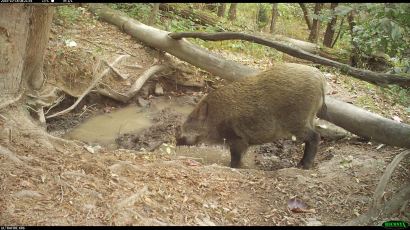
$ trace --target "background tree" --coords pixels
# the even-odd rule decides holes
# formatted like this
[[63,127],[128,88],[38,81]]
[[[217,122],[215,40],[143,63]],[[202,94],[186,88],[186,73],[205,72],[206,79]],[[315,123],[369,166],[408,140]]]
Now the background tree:
[[354,39],[356,35],[355,36],[355,31],[354,29],[356,25],[355,20],[355,11],[352,11],[348,14],[347,19],[349,25],[349,29],[351,37],[351,43],[353,47],[352,50],[350,58],[351,65],[354,67],[356,67],[358,63],[359,56],[360,50],[358,45],[355,39]]
[[324,3],[316,3],[315,6],[313,18],[313,21],[310,34],[308,40],[313,43],[317,43],[318,41],[318,37],[320,29],[320,24],[319,15],[321,10],[322,10]]
[[239,3],[231,3],[228,14],[228,18],[231,22],[232,21],[236,19],[237,5]]
[[303,12],[304,18],[308,27],[309,30],[313,29],[312,28],[312,21],[309,16],[308,10],[305,3],[299,3],[300,6]]
[[220,3],[218,7],[218,11],[217,13],[218,17],[222,17],[222,19],[225,15],[226,5],[226,3]]
[[336,21],[337,23],[337,17],[335,14],[335,9],[338,5],[338,3],[331,3],[330,7],[331,13],[331,20],[328,22],[324,37],[323,44],[324,45],[328,47],[331,47],[335,31]]
[[[42,71],[44,54],[48,40],[48,33],[50,29],[54,8],[46,6],[38,6],[9,4],[5,4],[0,6],[2,17],[0,17],[0,50],[1,54],[0,63],[0,78],[2,89],[0,93],[1,98],[4,99],[6,94],[12,95],[25,89],[28,91],[39,89],[42,85],[44,80]],[[18,19],[10,24],[10,18]]]
[[161,4],[158,3],[154,3],[153,6],[150,17],[148,21],[148,25],[154,25],[156,21],[159,9],[159,5]]
[[273,3],[272,6],[272,14],[270,26],[270,33],[274,33],[275,31],[275,27],[278,15],[278,3]]

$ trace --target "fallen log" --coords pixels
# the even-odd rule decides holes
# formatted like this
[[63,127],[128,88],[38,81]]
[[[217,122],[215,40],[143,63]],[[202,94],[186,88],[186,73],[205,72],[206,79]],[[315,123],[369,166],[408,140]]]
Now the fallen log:
[[296,39],[287,37],[279,34],[272,35],[274,34],[258,33],[254,33],[255,36],[261,37],[270,40],[276,41],[281,43],[286,44],[292,47],[298,48],[312,54],[318,55],[325,58],[345,64],[351,65],[350,64],[350,58],[349,56],[345,54],[341,54],[338,50],[326,47],[322,47],[317,44]]
[[326,47],[322,47],[316,44],[291,38],[286,37],[281,35],[274,35],[273,38],[275,40],[286,42],[310,53],[335,61],[340,62],[344,64],[349,64],[350,62],[349,57],[344,55],[341,55],[337,50]]
[[277,41],[281,43],[286,44],[292,47],[298,48],[312,54],[318,55],[325,58],[345,64],[349,64],[350,61],[348,56],[341,55],[337,50],[326,47],[322,47],[319,45],[313,43],[300,40],[292,38],[277,34],[275,35],[270,34],[256,33],[255,36],[257,36],[271,40]]
[[272,41],[262,38],[242,33],[232,32],[211,33],[193,32],[184,32],[182,33],[170,33],[169,36],[174,39],[191,38],[199,38],[203,40],[217,41],[226,40],[233,40],[237,39],[244,40],[268,46],[290,55],[299,58],[311,61],[320,64],[333,67],[340,69],[342,73],[348,74],[354,77],[376,85],[383,86],[393,84],[406,88],[410,87],[410,77],[405,77],[393,74],[371,72],[373,71],[364,70],[352,67],[346,64],[341,63],[316,55],[310,53],[300,49],[294,48],[276,41]]
[[[167,31],[160,30],[143,24],[126,16],[120,12],[109,8],[101,4],[91,4],[88,8],[102,19],[123,29],[123,31],[132,36],[136,39],[151,47],[165,51],[191,64],[229,81],[232,81],[258,74],[260,71],[234,62],[226,60],[210,52],[191,43],[184,39],[179,40],[175,40],[169,37]],[[384,119],[380,116],[366,111],[366,115],[362,115],[364,110],[352,105],[332,98],[328,96],[326,98],[327,109],[331,118],[329,121],[357,135],[362,136],[369,137],[378,142],[395,146],[410,148],[410,125],[399,123],[388,119]],[[357,119],[358,116],[364,119]],[[354,128],[350,123],[355,124]]]
[[329,121],[357,135],[365,138],[394,146],[410,148],[410,125],[394,121],[360,108],[348,103],[341,102],[331,97],[327,96],[326,99],[326,104],[328,108]]

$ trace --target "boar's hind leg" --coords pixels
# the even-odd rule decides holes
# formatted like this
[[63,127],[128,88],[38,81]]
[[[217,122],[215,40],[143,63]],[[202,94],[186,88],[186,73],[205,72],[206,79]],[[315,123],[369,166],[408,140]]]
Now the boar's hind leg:
[[239,139],[236,139],[229,141],[231,157],[231,160],[230,167],[234,168],[238,168],[240,167],[242,163],[241,164],[242,157],[247,150],[249,145],[248,144],[245,140],[241,139],[237,138]]
[[304,155],[300,162],[299,161],[298,167],[302,167],[304,169],[310,169],[313,165],[314,159],[317,152],[318,146],[320,139],[320,134],[313,130],[309,130],[306,135],[304,143],[305,143]]

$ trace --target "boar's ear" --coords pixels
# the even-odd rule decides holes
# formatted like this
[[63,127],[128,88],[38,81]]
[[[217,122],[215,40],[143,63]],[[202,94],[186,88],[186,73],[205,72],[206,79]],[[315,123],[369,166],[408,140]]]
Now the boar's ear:
[[202,121],[206,119],[208,114],[208,104],[209,103],[205,102],[199,107],[198,111],[197,116],[198,114],[198,120]]

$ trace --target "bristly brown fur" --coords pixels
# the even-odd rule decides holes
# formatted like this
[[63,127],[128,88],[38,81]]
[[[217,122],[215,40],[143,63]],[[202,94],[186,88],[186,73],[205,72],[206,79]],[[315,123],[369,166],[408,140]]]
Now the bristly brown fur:
[[[304,168],[309,168],[312,164],[309,155],[315,155],[318,141],[318,135],[314,130],[314,119],[317,114],[326,115],[326,108],[324,101],[325,79],[318,69],[304,65],[290,63],[274,65],[271,69],[254,76],[237,81],[218,89],[204,97],[196,108],[190,115],[182,128],[182,135],[176,139],[182,144],[195,144],[199,142],[206,142],[221,143],[225,138],[231,147],[231,156],[240,154],[239,161],[249,145],[261,144],[273,141],[280,138],[287,138],[293,135],[305,141],[310,146],[306,158],[302,164]],[[186,137],[185,141],[180,138]],[[232,153],[236,151],[241,153]]]

